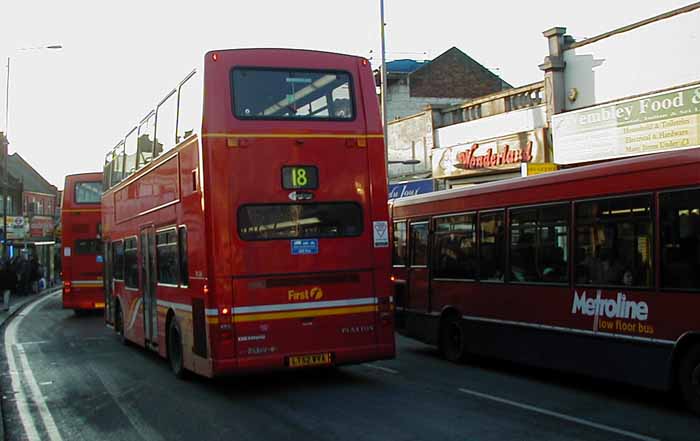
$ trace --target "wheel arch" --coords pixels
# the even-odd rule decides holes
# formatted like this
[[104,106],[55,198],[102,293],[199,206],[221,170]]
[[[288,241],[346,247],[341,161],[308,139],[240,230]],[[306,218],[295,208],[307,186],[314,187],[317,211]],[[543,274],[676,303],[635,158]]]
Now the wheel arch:
[[442,351],[442,344],[440,336],[444,324],[448,318],[456,318],[461,319],[462,315],[460,311],[456,306],[452,305],[446,305],[442,307],[440,312],[439,321],[437,329],[436,341],[438,342],[438,348]]
[[700,345],[700,331],[690,331],[683,334],[674,345],[669,366],[668,379],[669,390],[678,387],[678,370],[683,357],[688,351],[692,347],[696,345]]

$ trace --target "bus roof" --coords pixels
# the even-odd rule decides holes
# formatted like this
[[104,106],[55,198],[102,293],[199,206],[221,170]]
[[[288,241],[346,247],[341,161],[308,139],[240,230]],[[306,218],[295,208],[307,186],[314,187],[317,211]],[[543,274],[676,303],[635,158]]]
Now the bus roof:
[[584,166],[523,178],[519,177],[481,184],[470,187],[444,190],[396,199],[390,201],[393,207],[398,207],[438,201],[467,196],[500,192],[506,190],[522,189],[579,180],[579,179],[600,177],[623,173],[662,168],[687,163],[700,163],[700,148],[695,147],[672,152],[657,153]]

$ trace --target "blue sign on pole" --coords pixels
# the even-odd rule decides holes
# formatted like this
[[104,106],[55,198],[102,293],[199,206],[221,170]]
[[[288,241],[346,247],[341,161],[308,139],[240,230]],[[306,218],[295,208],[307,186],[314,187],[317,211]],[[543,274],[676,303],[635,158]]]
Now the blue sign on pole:
[[291,255],[307,255],[318,254],[319,250],[318,239],[295,239],[290,241],[291,243]]
[[433,179],[424,179],[422,180],[417,180],[398,183],[389,185],[389,199],[393,199],[427,193],[434,191]]

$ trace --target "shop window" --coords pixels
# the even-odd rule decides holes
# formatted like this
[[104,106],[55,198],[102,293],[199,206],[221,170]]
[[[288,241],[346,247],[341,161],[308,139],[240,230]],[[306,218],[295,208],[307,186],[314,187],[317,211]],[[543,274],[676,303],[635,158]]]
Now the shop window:
[[434,276],[438,278],[465,279],[476,279],[478,267],[475,227],[475,214],[464,214],[435,218],[435,239]]
[[568,204],[552,206],[524,208],[511,210],[510,282],[566,283],[568,279],[567,251],[568,223]]
[[622,286],[649,287],[653,286],[652,257],[652,241],[653,235],[652,224],[651,195],[641,195],[590,201],[575,203],[576,229],[575,277],[577,283],[608,286]]
[[659,194],[659,200],[661,235],[661,288],[666,288],[690,290],[700,290],[700,189],[686,189],[682,190]]
[[124,281],[126,287],[131,288],[138,289],[139,285],[138,274],[137,249],[137,242],[136,238],[129,238],[124,241],[124,263],[125,267],[124,272]]
[[428,242],[428,222],[422,222],[420,223],[415,223],[410,225],[410,236],[411,258],[411,266],[427,266]]
[[394,222],[393,227],[393,265],[398,266],[405,266],[407,262],[406,254],[407,250],[406,224],[404,220],[400,222]]
[[121,241],[113,242],[112,251],[113,256],[112,261],[114,266],[113,271],[113,276],[115,280],[124,281],[124,243]]
[[479,246],[480,268],[480,280],[485,281],[503,281],[505,272],[506,241],[505,237],[504,216],[504,212],[483,213],[479,214],[479,226],[480,242]]
[[156,237],[157,273],[158,277],[157,279],[160,284],[174,285],[178,285],[178,256],[177,235],[176,228],[166,230],[157,232]]

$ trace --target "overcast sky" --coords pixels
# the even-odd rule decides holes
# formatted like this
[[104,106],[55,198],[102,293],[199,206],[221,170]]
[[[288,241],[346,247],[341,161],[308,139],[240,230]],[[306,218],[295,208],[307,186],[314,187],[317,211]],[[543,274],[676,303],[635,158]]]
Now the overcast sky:
[[[110,2],[4,0],[0,30],[0,55],[3,67],[7,57],[11,57],[9,152],[18,152],[52,183],[62,188],[65,174],[100,170],[107,151],[156,104],[158,100],[197,64],[205,51],[212,49],[250,47],[287,47],[317,49],[371,57],[373,65],[379,64],[379,0],[308,0],[206,1],[190,2],[151,0]],[[538,67],[548,50],[542,31],[554,26],[563,26],[577,39],[588,37],[692,3],[688,0],[591,0],[580,2],[546,0],[477,2],[460,0],[423,1],[411,0],[385,0],[388,59],[431,59],[454,45],[516,87],[543,79]],[[18,49],[59,43],[65,48],[56,52]],[[2,69],[0,95],[2,99],[0,127],[4,127],[5,69]]]

